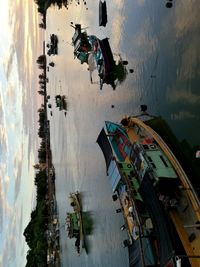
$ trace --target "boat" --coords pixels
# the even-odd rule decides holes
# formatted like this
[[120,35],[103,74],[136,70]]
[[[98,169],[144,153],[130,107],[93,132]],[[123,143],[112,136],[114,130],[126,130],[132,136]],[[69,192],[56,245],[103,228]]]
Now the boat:
[[99,26],[103,26],[105,27],[107,23],[107,10],[106,1],[103,1],[103,2],[100,0],[99,3]]
[[75,246],[77,254],[80,255],[83,247],[84,247],[84,238],[83,225],[82,212],[80,200],[80,196],[79,192],[73,192],[75,193],[70,193],[69,197],[69,201],[72,208],[73,208],[73,212],[68,212],[66,215],[66,227],[68,236],[70,239],[74,238],[75,240]]
[[124,217],[125,225],[128,235],[128,239],[124,242],[129,251],[130,266],[159,266],[163,267],[174,266],[181,262],[182,266],[200,266],[200,234],[199,230],[200,214],[200,205],[199,198],[180,164],[172,152],[163,140],[147,123],[152,118],[146,113],[142,116],[132,116],[123,118],[120,123],[106,122],[97,139],[97,142],[102,150],[105,158],[107,170],[107,174],[112,187],[114,200],[118,199],[121,205]]
[[48,49],[49,48],[47,52],[47,53],[49,56],[52,55],[57,55],[58,53],[58,39],[57,35],[53,34],[51,34],[50,37],[50,42],[51,43],[47,44]]
[[62,95],[56,95],[55,98],[56,103],[56,107],[58,107],[60,111],[63,110],[67,110],[67,104],[65,95],[60,96]]
[[75,27],[71,25],[76,30],[72,38],[72,44],[74,48],[74,57],[80,60],[81,64],[86,63],[88,66],[88,71],[89,69],[91,83],[93,83],[92,73],[97,70],[99,78],[100,89],[102,89],[104,83],[109,84],[115,89],[115,82],[114,73],[115,63],[112,52],[110,46],[108,38],[105,38],[101,40],[94,35],[88,35],[87,32],[82,29],[80,24],[75,24]]

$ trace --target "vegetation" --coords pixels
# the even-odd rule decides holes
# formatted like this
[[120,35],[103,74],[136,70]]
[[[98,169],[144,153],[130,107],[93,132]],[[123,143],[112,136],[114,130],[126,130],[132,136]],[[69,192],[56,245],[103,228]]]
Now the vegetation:
[[115,65],[114,70],[114,80],[118,80],[120,82],[118,83],[122,83],[125,80],[127,75],[127,71],[122,61],[119,61],[118,64]]
[[[35,2],[38,6],[38,12],[44,15],[46,14],[46,11],[51,5],[56,6],[60,9],[64,6],[65,7],[68,9],[68,6],[71,4],[72,0],[34,0]],[[84,0],[81,1],[83,2],[85,6],[86,5],[86,1]],[[80,4],[80,1],[77,1],[77,4]]]
[[31,215],[31,219],[29,223],[25,229],[24,232],[25,239],[30,249],[28,250],[26,259],[27,259],[26,267],[43,267],[47,266],[47,240],[45,234],[47,229],[48,217],[48,211],[46,203],[44,196],[46,195],[46,181],[47,179],[45,170],[39,171],[36,175],[35,180],[35,184],[37,187],[37,204],[35,210],[32,211]]
[[35,209],[31,214],[31,220],[28,225],[24,231],[24,235],[27,243],[30,249],[29,250],[27,254],[27,262],[26,267],[42,267],[47,265],[47,241],[45,237],[45,233],[47,229],[47,207],[44,198],[46,191],[46,175],[45,171],[41,171],[36,175],[35,184],[37,184],[37,204]]
[[[31,212],[31,219],[24,232],[25,239],[29,247],[26,258],[27,260],[26,267],[43,267],[47,266],[47,252],[48,246],[46,233],[47,229],[49,215],[48,202],[48,188],[47,183],[48,179],[46,169],[46,160],[49,153],[49,133],[47,117],[46,111],[45,104],[42,104],[38,110],[39,116],[39,124],[38,135],[41,139],[40,147],[38,150],[38,156],[39,164],[36,164],[37,167],[35,167],[36,171],[35,179],[36,191],[36,199],[37,201],[35,209]],[[42,74],[39,75],[39,81],[40,89],[39,93],[45,97],[46,93],[46,55],[41,55],[37,60],[39,67],[44,70]]]
[[57,8],[62,8],[63,6],[67,8],[69,4],[70,1],[68,0],[35,0],[35,1],[38,6],[38,12],[42,14],[46,13],[46,9],[47,10],[49,6],[54,5],[54,6],[56,5],[59,7]]

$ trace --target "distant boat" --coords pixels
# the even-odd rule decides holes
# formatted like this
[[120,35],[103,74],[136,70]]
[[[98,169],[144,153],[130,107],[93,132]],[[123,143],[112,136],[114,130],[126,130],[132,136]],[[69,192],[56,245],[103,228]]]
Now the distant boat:
[[55,65],[55,63],[54,62],[50,62],[49,65],[49,66],[54,67]]
[[73,192],[75,193],[70,193],[69,198],[70,204],[73,209],[73,212],[68,212],[66,216],[66,225],[68,237],[71,239],[74,238],[75,240],[75,246],[77,254],[80,255],[81,252],[83,247],[84,247],[84,237],[83,226],[82,211],[81,207],[80,198],[79,192]]
[[56,107],[58,107],[60,111],[63,110],[67,110],[67,104],[65,95],[60,96],[62,95],[56,95],[55,98],[56,103]]
[[103,26],[105,27],[107,23],[107,10],[106,1],[103,1],[103,2],[100,0],[99,3],[99,26]]
[[129,239],[124,241],[124,246],[128,247],[130,262],[135,262],[135,266],[148,266],[175,267],[180,256],[184,266],[200,267],[200,235],[199,230],[200,222],[200,201],[186,174],[172,152],[163,140],[152,128],[147,125],[147,121],[153,118],[146,115],[139,117],[132,116],[123,118],[120,124],[107,121],[99,135],[97,141],[103,152],[106,162],[107,170],[107,174],[113,190],[113,200],[118,199],[121,205],[125,221],[125,225],[122,230],[127,229]]
[[90,79],[92,84],[93,82],[92,75],[93,71],[97,70],[100,81],[100,89],[102,89],[104,83],[109,84],[115,89],[114,76],[115,60],[114,62],[113,56],[108,39],[109,38],[105,38],[101,40],[94,35],[87,35],[87,32],[82,29],[80,24],[76,24],[75,27],[70,25],[75,28],[75,32],[72,38],[72,44],[74,47],[74,57],[80,60],[81,64],[85,63],[88,64],[88,69],[90,73]]
[[53,34],[51,34],[50,37],[50,44],[47,44],[48,49],[49,48],[47,52],[47,53],[49,56],[52,55],[57,55],[58,53],[58,39],[57,35]]

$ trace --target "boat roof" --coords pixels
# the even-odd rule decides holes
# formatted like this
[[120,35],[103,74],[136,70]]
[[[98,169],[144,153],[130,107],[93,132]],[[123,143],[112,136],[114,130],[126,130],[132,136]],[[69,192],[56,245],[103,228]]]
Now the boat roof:
[[120,143],[122,146],[122,144],[124,145],[128,143],[130,144],[130,140],[126,132],[121,125],[111,122],[107,121],[105,122],[107,133],[108,133],[107,135],[110,142],[113,150],[114,150],[115,154],[119,161],[124,161],[125,157],[126,157],[125,154],[126,154],[122,148],[120,148]]
[[118,168],[117,164],[115,160],[112,160],[110,163],[109,167],[108,168],[108,175],[109,181],[111,185],[113,193],[115,191],[118,185],[120,180],[121,180],[121,175]]
[[101,149],[103,153],[106,163],[107,170],[108,170],[110,163],[113,157],[113,152],[110,144],[108,139],[104,128],[103,128],[100,133],[98,137],[96,142],[97,142]]

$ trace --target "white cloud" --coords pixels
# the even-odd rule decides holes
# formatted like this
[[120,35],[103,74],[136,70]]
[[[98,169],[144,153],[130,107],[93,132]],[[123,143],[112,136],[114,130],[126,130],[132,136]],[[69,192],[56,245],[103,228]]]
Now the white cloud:
[[177,113],[172,113],[171,115],[171,119],[177,121],[189,119],[192,119],[196,117],[194,114],[189,111],[181,111]]
[[179,90],[178,90],[174,88],[169,90],[167,96],[168,100],[172,103],[180,102],[183,103],[196,104],[200,104],[200,96],[193,93],[189,90],[183,90],[185,89]]

